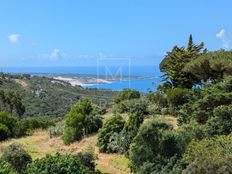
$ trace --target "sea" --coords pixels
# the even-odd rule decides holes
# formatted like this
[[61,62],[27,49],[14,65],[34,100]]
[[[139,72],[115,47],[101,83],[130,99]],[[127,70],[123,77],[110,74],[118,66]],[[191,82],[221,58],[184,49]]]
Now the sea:
[[92,75],[101,77],[105,76],[107,78],[115,79],[108,83],[103,83],[88,85],[84,88],[90,88],[107,89],[115,91],[120,91],[126,88],[134,89],[139,91],[143,93],[147,93],[150,91],[155,91],[157,87],[161,82],[161,78],[162,74],[159,70],[159,66],[101,66],[96,67],[92,66],[93,67],[2,67],[0,72],[9,73],[23,73],[45,75],[43,76],[50,75],[62,75],[69,76]]

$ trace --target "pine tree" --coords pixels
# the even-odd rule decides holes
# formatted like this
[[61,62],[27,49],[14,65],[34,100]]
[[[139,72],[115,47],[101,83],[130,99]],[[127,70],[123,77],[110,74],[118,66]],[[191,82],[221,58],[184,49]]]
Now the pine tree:
[[187,48],[183,47],[174,46],[174,47],[171,52],[167,52],[167,54],[160,64],[160,68],[161,72],[164,72],[163,81],[166,83],[171,83],[172,88],[178,87],[187,88],[192,88],[193,84],[196,83],[197,80],[191,73],[183,71],[183,70],[187,63],[191,60],[195,58],[199,55],[203,53],[202,49],[204,48],[204,44],[203,42],[198,45],[194,45],[192,35],[190,35],[189,38],[188,45],[187,43]]

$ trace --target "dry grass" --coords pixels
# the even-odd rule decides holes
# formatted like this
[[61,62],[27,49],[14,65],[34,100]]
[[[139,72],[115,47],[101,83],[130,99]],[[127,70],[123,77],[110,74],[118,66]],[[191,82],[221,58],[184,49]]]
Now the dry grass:
[[29,87],[28,86],[27,82],[24,80],[18,79],[14,79],[14,81],[20,85],[25,88]]
[[77,153],[82,151],[88,148],[89,147],[94,147],[95,154],[98,156],[98,160],[96,161],[97,165],[97,168],[103,172],[103,173],[116,174],[129,174],[128,161],[123,155],[113,154],[107,154],[99,153],[98,149],[95,145],[97,140],[97,135],[93,135],[88,137],[83,138],[80,142],[76,142],[68,146],[64,145],[62,140],[61,137],[54,138],[50,138],[46,131],[39,130],[35,132],[34,131],[33,135],[16,139],[11,139],[7,141],[3,142],[0,143],[0,157],[4,148],[5,147],[15,142],[21,143],[24,147],[29,153],[32,157],[34,159],[42,158],[48,154],[53,154],[57,152],[64,154],[67,153],[77,154]]

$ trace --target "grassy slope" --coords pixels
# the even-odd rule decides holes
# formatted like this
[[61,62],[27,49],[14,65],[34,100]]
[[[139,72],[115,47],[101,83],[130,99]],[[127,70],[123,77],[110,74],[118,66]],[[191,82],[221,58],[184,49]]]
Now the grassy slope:
[[14,142],[18,142],[22,144],[27,151],[29,152],[33,159],[37,159],[46,156],[46,154],[53,154],[57,152],[64,153],[69,153],[76,154],[81,151],[86,149],[90,146],[94,146],[95,153],[98,157],[97,164],[97,168],[103,172],[105,173],[120,174],[127,174],[131,172],[129,172],[128,163],[129,161],[123,155],[113,154],[107,154],[99,153],[98,149],[93,145],[95,145],[97,140],[97,135],[93,135],[85,138],[79,142],[76,142],[68,146],[64,145],[62,140],[60,137],[56,138],[50,138],[46,131],[36,131],[33,135],[16,139],[11,139],[7,141],[0,143],[0,157],[5,146],[7,146]]
[[[116,154],[111,154],[99,153],[98,149],[95,145],[97,140],[97,135],[93,135],[85,138],[78,142],[76,142],[68,146],[64,145],[61,137],[54,138],[50,138],[46,131],[41,131],[37,130],[33,135],[16,139],[11,139],[7,141],[0,143],[0,157],[2,152],[5,147],[14,142],[18,142],[22,144],[27,151],[29,152],[33,159],[41,158],[49,154],[53,154],[57,152],[64,153],[69,153],[76,154],[81,151],[86,149],[89,147],[94,147],[95,153],[98,157],[97,164],[97,168],[104,173],[115,174],[129,174],[130,172],[129,167],[128,169],[129,160],[122,155]],[[177,127],[177,122],[175,117],[169,116],[157,116],[164,119],[170,122],[176,129]],[[111,113],[107,113],[104,117],[109,117],[113,115]]]

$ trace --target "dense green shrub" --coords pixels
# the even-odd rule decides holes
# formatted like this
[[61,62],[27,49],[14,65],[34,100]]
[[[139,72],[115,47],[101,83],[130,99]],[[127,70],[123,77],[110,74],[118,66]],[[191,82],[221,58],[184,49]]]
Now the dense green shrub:
[[214,109],[213,113],[213,117],[211,119],[210,118],[206,124],[206,132],[207,132],[209,136],[218,135],[227,135],[231,133],[232,131],[232,105],[224,106],[223,105]]
[[140,98],[140,94],[139,91],[138,91],[131,89],[125,89],[120,92],[118,94],[114,101],[115,103],[119,103],[124,100],[128,100],[133,99]]
[[193,139],[200,140],[206,137],[205,130],[203,125],[199,125],[197,122],[193,121],[188,124],[181,125],[176,131],[176,137],[178,141],[178,146],[180,151],[180,155],[182,155],[184,153],[187,146]]
[[209,138],[201,140],[194,140],[189,143],[183,157],[183,161],[187,164],[189,164],[202,157],[207,158],[210,160],[217,159],[222,158],[220,157],[232,156],[231,147],[232,149],[232,136],[231,134],[227,136],[218,136],[213,138]]
[[130,114],[121,132],[119,133],[114,133],[114,134],[110,136],[108,147],[108,151],[113,152],[125,153],[128,152],[129,148],[130,145],[132,141],[137,134],[139,128],[142,123],[143,123],[144,117],[142,114],[138,113],[132,113],[134,114]]
[[81,164],[79,160],[75,157],[70,155],[63,155],[57,154],[53,156],[52,155],[48,155],[45,157],[41,159],[38,159],[34,161],[29,165],[28,166],[24,173],[27,174],[90,174],[90,172],[86,167]]
[[161,109],[161,113],[162,115],[166,115],[170,113],[169,112],[168,108],[165,107]]
[[182,105],[188,101],[188,97],[189,91],[188,89],[179,88],[176,88],[168,90],[166,94],[167,94],[168,103],[173,106],[176,107],[180,105]]
[[26,129],[22,122],[16,117],[12,116],[9,114],[4,112],[0,112],[0,123],[4,125],[8,128],[9,132],[10,132],[9,137],[18,137],[24,135],[25,135],[26,131]]
[[55,126],[53,126],[49,127],[48,130],[48,131],[50,138],[55,137],[62,136],[64,132],[64,123],[62,122],[57,123]]
[[46,129],[51,126],[55,126],[55,125],[54,121],[48,118],[31,118],[24,120],[24,124],[26,128],[30,130],[39,129]]
[[17,173],[10,164],[6,162],[1,159],[0,160],[0,174],[17,174]]
[[144,165],[143,164],[144,162],[148,162],[153,163],[156,165],[162,162],[165,158],[170,158],[173,154],[177,153],[173,150],[177,148],[177,142],[172,139],[171,140],[169,145],[167,146],[172,146],[169,153],[169,149],[164,149],[166,150],[162,152],[163,147],[162,146],[166,144],[167,139],[163,139],[164,132],[169,131],[173,128],[172,127],[171,125],[163,121],[152,118],[148,120],[140,127],[137,135],[134,139],[133,143],[130,145],[129,158],[131,162],[131,168],[135,171],[139,171],[139,168]]
[[197,140],[193,140],[188,146],[184,154],[182,161],[187,165],[187,170],[186,168],[185,173],[194,174],[203,173],[201,174],[208,173],[231,173],[232,155],[231,149],[232,147],[232,136],[231,134],[227,136],[217,136],[213,138],[209,138],[201,140],[202,141]]
[[119,115],[115,115],[106,121],[101,129],[99,129],[98,136],[97,145],[99,148],[100,152],[111,152],[111,149],[109,149],[110,140],[111,136],[112,136],[116,133],[120,133],[123,128],[125,122],[124,122],[123,118]]
[[95,167],[96,167],[95,161],[97,158],[97,157],[94,153],[94,149],[90,147],[88,148],[84,151],[83,152],[79,152],[76,156],[77,158],[81,163],[92,171],[95,171]]
[[178,112],[178,120],[180,124],[188,123],[193,119],[197,121],[197,122],[201,124],[205,124],[214,115],[213,110],[217,107],[223,105],[230,105],[232,102],[232,89],[231,91],[232,81],[230,76],[223,81],[219,83],[215,84],[206,84],[204,88],[200,90],[192,90],[192,93],[188,103],[187,103],[180,107],[179,111]]
[[147,162],[143,163],[143,166],[141,166],[138,172],[140,174],[181,174],[182,170],[182,168],[180,160],[175,156],[173,157],[171,157],[171,158],[164,161],[163,160],[163,165],[156,165],[153,163]]
[[22,118],[23,115],[25,111],[25,108],[22,103],[22,99],[18,92],[12,91],[8,91],[4,89],[5,90],[0,90],[0,111],[2,111],[7,112],[20,118]]
[[121,148],[123,148],[125,152],[129,150],[129,147],[132,142],[132,141],[137,134],[138,131],[141,124],[143,123],[144,117],[142,114],[138,113],[134,113],[129,115],[128,119],[124,125],[123,130],[121,132],[121,139],[122,143],[121,144]]
[[160,114],[161,113],[161,109],[158,104],[154,103],[150,103],[147,107],[147,112],[152,115],[156,114]]
[[7,126],[1,123],[0,124],[0,141],[7,139],[10,135],[10,132]]
[[119,103],[113,105],[113,112],[116,113],[127,113],[125,112],[133,113],[138,112],[136,113],[146,114],[148,113],[147,109],[147,105],[148,105],[147,101],[143,99],[133,99],[129,100],[124,100]]
[[168,102],[167,95],[165,93],[161,93],[159,91],[152,93],[150,92],[147,96],[149,102],[157,104],[160,108],[167,107],[168,107]]
[[215,159],[208,160],[210,159],[203,157],[197,159],[186,167],[188,168],[181,173],[185,174],[206,174],[210,173],[215,174],[231,174],[232,170],[231,168],[232,164],[232,157],[228,157],[226,156],[221,158]]
[[80,140],[83,135],[81,131],[76,128],[72,127],[65,127],[63,135],[63,140],[65,145],[66,143],[66,145],[76,141],[76,140]]
[[101,118],[96,112],[88,99],[83,99],[78,103],[72,106],[71,110],[65,117],[65,125],[63,138],[65,144],[69,144],[77,140],[79,140],[84,136],[98,131],[98,130],[102,125],[102,120]]
[[15,170],[20,172],[24,170],[25,170],[28,164],[32,162],[32,159],[30,155],[24,150],[20,144],[14,143],[4,149],[2,157],[2,159],[6,161],[12,165]]

